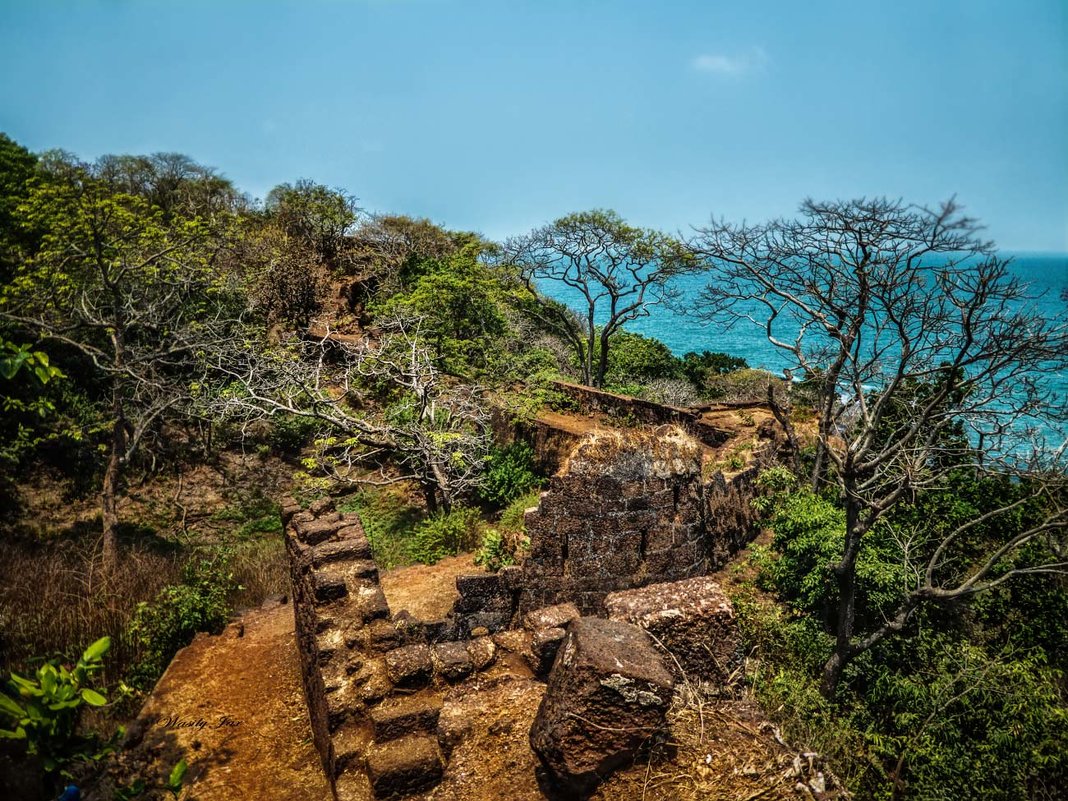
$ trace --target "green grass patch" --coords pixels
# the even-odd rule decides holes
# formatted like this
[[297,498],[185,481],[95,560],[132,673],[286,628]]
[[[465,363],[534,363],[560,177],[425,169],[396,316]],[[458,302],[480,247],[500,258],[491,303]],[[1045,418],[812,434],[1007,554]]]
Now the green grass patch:
[[413,543],[418,525],[427,517],[422,507],[413,505],[403,491],[396,487],[368,487],[338,504],[338,512],[359,514],[379,567],[385,569],[411,564],[418,561],[413,555]]

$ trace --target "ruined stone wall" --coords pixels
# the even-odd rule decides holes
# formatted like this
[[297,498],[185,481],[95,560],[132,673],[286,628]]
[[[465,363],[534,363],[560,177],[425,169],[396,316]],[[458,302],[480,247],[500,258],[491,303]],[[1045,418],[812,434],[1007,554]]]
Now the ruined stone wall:
[[562,467],[570,454],[581,440],[583,435],[559,426],[548,420],[540,419],[519,422],[514,420],[506,410],[493,407],[491,411],[491,421],[495,443],[501,446],[506,446],[518,441],[524,442],[530,446],[534,454],[535,467],[542,475],[552,475]]
[[652,426],[677,425],[706,445],[717,447],[729,439],[730,433],[719,429],[702,420],[698,410],[674,407],[639,398],[621,395],[570,382],[554,381],[554,386],[577,403],[582,412],[600,412],[615,417],[626,418],[633,422]]
[[526,512],[526,530],[532,549],[521,570],[519,602],[521,612],[571,600],[585,615],[602,613],[601,603],[608,592],[702,574],[707,568],[699,445],[677,428],[664,427],[653,431],[599,433],[579,445],[562,472],[553,477],[537,508]]
[[286,548],[289,558],[297,639],[305,691],[315,744],[339,801],[404,794],[431,786],[441,777],[445,760],[436,733],[444,688],[493,666],[498,647],[489,634],[508,628],[514,615],[515,593],[498,573],[457,576],[458,598],[452,611],[442,620],[423,621],[400,609],[393,615],[383,593],[368,541],[357,514],[338,514],[330,500],[322,500],[304,510],[290,501],[283,506]]
[[298,647],[315,743],[339,801],[404,794],[428,788],[441,778],[447,757],[436,726],[447,687],[519,659],[537,676],[547,674],[568,622],[581,614],[605,615],[604,600],[610,593],[703,575],[722,564],[751,538],[753,529],[747,517],[754,467],[728,479],[719,474],[707,481],[702,478],[702,446],[679,427],[665,426],[655,429],[596,432],[577,444],[525,520],[532,551],[526,561],[493,574],[481,572],[456,577],[457,600],[441,619],[421,620],[404,610],[391,610],[382,590],[369,543],[357,514],[339,514],[330,500],[318,501],[305,510],[290,501],[282,505],[286,547],[290,565]]

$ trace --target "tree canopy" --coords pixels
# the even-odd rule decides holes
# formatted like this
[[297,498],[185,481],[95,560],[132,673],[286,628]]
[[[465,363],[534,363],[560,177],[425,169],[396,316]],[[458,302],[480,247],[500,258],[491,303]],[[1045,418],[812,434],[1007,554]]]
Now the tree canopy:
[[[692,266],[690,255],[680,242],[660,232],[630,226],[614,211],[595,210],[571,214],[504,243],[499,258],[501,264],[513,269],[530,292],[529,310],[548,328],[568,341],[581,368],[583,382],[598,388],[604,384],[612,338],[626,323],[648,315],[650,306],[663,302],[671,293],[669,279]],[[578,312],[541,294],[548,282],[558,282],[574,292]]]

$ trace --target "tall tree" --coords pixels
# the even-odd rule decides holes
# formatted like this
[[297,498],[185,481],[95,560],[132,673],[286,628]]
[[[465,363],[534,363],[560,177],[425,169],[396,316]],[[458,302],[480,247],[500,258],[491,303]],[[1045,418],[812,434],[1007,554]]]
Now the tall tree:
[[33,232],[19,223],[17,209],[29,192],[28,182],[35,173],[37,159],[32,153],[4,134],[0,132],[0,284],[6,283],[10,279],[19,255],[19,251],[29,245],[33,238]]
[[306,245],[329,269],[339,270],[346,240],[356,225],[360,211],[354,197],[341,190],[333,189],[306,179],[299,179],[295,184],[283,183],[271,190],[265,201],[265,209],[269,218],[288,236]]
[[79,354],[107,390],[102,410],[110,429],[101,501],[105,564],[114,566],[118,558],[118,497],[129,465],[153,438],[161,436],[165,420],[192,413],[199,384],[198,355],[206,345],[228,338],[228,322],[238,310],[228,306],[229,294],[216,265],[230,223],[228,216],[169,216],[143,196],[116,189],[110,178],[108,161],[86,164],[64,154],[52,154],[43,161],[41,173],[19,211],[24,223],[44,233],[36,251],[19,263],[12,282],[0,292],[0,319],[35,333],[42,343],[59,343]]
[[[1064,538],[1067,526],[1063,443],[1037,449],[1027,440],[1058,416],[1057,398],[1045,379],[1068,366],[1068,329],[1063,322],[1043,319],[1030,304],[1031,295],[989,243],[979,237],[980,227],[951,201],[933,209],[880,199],[828,203],[804,202],[799,219],[738,226],[716,221],[699,232],[691,244],[712,276],[700,302],[709,319],[754,322],[797,371],[816,385],[817,450],[811,477],[814,489],[835,489],[845,509],[845,543],[832,569],[838,592],[834,650],[823,669],[823,691],[833,694],[846,664],[881,640],[902,630],[921,603],[963,600],[1021,574],[1068,570]],[[917,494],[943,485],[951,471],[964,467],[1019,477],[1024,491],[981,515],[942,531],[895,611],[868,631],[856,630],[857,563],[874,527]],[[962,561],[960,548],[973,528],[1013,516],[1026,504],[1038,504],[1044,513],[991,545],[985,554]],[[1037,562],[1013,561],[1027,545],[1042,541],[1047,545]]]
[[[569,342],[580,367],[583,383],[597,387],[603,386],[612,337],[627,323],[649,314],[649,308],[670,297],[669,279],[691,266],[691,256],[680,242],[660,232],[629,226],[613,211],[595,210],[569,215],[525,235],[507,240],[499,255],[500,263],[514,270],[530,292],[527,309],[539,322]],[[575,311],[536,291],[550,281],[564,285],[574,292],[579,308]]]

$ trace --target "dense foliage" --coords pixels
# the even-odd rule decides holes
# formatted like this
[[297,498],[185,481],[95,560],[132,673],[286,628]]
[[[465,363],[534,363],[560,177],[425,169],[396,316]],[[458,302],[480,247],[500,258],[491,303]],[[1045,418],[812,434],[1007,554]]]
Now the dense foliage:
[[[1061,576],[1033,575],[1026,585],[1007,585],[968,604],[925,607],[911,622],[905,637],[880,641],[848,667],[834,702],[818,693],[820,671],[832,648],[838,586],[828,578],[845,534],[845,516],[839,505],[803,486],[786,470],[776,469],[761,477],[767,494],[758,501],[774,534],[770,549],[757,555],[759,586],[774,593],[790,610],[785,616],[750,594],[740,604],[748,637],[760,660],[753,677],[757,692],[770,707],[779,709],[792,735],[830,755],[860,797],[933,799],[1054,798],[1068,779],[1068,717],[1063,698],[1064,643],[1063,616],[1068,610],[1068,586]],[[1025,492],[999,479],[961,472],[951,488],[922,496],[871,532],[858,563],[857,616],[860,627],[884,620],[910,589],[910,561],[921,558],[924,542],[914,537],[917,518],[952,527],[954,514],[974,517],[1001,502],[1000,494]],[[1004,533],[989,529],[974,532],[976,550]],[[1027,526],[1026,512],[1014,525]]]
[[130,684],[144,689],[151,688],[176,652],[189,643],[196,632],[220,633],[231,612],[229,600],[237,586],[229,566],[228,554],[222,552],[189,562],[183,570],[179,583],[166,587],[153,599],[139,604],[125,635],[138,645],[141,658],[131,671]]
[[[19,509],[21,487],[57,486],[62,503],[94,499],[99,510],[56,531],[5,518],[11,540],[89,541],[84,561],[51,581],[58,587],[76,575],[86,607],[108,600],[107,631],[135,658],[123,675],[146,690],[196,632],[221,630],[242,591],[227,555],[252,552],[280,564],[279,520],[262,487],[239,503],[223,502],[190,526],[184,505],[167,537],[149,520],[126,519],[132,496],[177,474],[173,513],[186,475],[205,465],[223,471],[226,452],[283,464],[305,501],[348,484],[354,490],[340,508],[359,510],[380,567],[433,562],[467,550],[490,571],[520,560],[529,545],[522,523],[543,482],[528,444],[497,445],[504,427],[520,430],[545,408],[567,409],[557,378],[681,406],[743,399],[767,402],[785,431],[800,478],[782,468],[765,472],[759,510],[775,538],[755,554],[760,574],[738,604],[754,657],[750,679],[757,694],[783,716],[791,737],[826,754],[861,797],[882,799],[1055,798],[1068,783],[1068,725],[1063,692],[1068,659],[1068,592],[1063,575],[1065,488],[1057,464],[995,465],[1021,453],[1001,443],[1019,416],[1041,417],[1050,400],[1031,375],[1065,362],[1064,331],[1027,313],[1026,292],[952,203],[933,211],[891,202],[805,203],[800,220],[737,227],[716,223],[689,241],[630,225],[610,210],[573,213],[500,245],[420,218],[368,214],[348,192],[305,179],[279,184],[261,203],[244,196],[218,172],[178,154],[105,157],[86,163],[63,151],[35,155],[0,134],[0,503]],[[671,277],[700,268],[711,271],[702,311],[744,321],[768,312],[764,333],[796,363],[794,384],[719,352],[674,354],[664,343],[624,328],[673,296]],[[0,697],[5,736],[72,747],[78,705],[99,703],[97,643],[73,669],[48,663]],[[139,591],[118,568],[136,543],[179,557]],[[546,281],[563,282],[579,300],[569,305],[542,293]],[[720,464],[741,467],[737,452]]]

